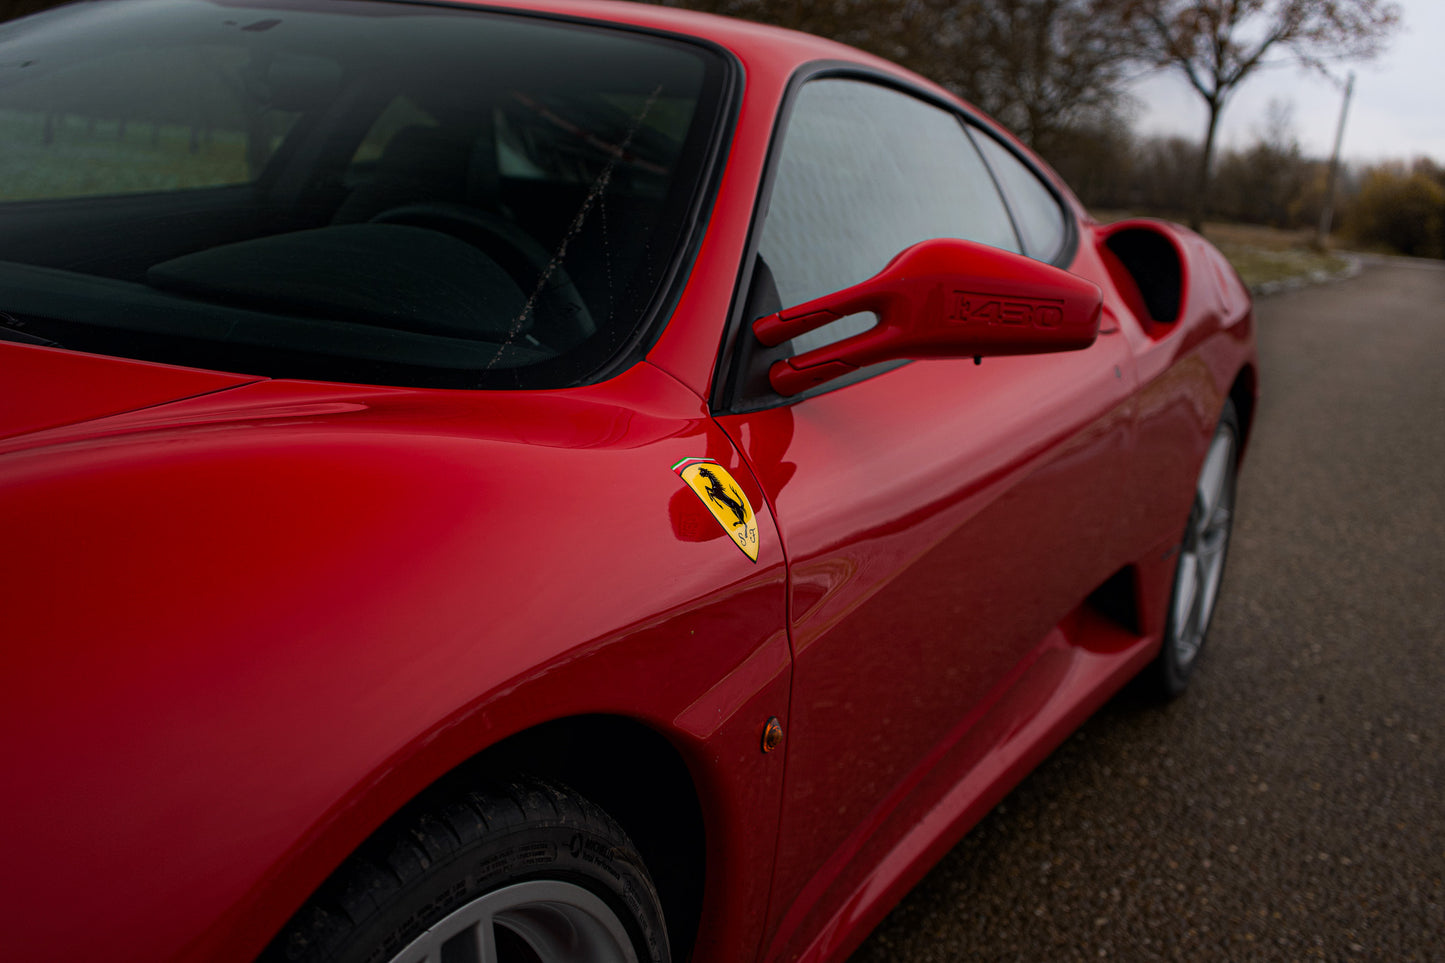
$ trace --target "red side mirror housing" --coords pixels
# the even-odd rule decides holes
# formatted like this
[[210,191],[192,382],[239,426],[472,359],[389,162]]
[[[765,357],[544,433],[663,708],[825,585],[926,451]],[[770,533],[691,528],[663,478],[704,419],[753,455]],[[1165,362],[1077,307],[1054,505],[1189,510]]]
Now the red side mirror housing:
[[897,359],[976,357],[1042,353],[1083,349],[1097,338],[1102,296],[1096,284],[1044,263],[996,248],[958,239],[931,239],[906,248],[877,275],[861,283],[752,322],[754,334],[764,345],[773,346],[851,314],[873,312],[879,320],[873,328],[837,342],[773,364],[768,377],[780,395],[791,396],[870,364]]

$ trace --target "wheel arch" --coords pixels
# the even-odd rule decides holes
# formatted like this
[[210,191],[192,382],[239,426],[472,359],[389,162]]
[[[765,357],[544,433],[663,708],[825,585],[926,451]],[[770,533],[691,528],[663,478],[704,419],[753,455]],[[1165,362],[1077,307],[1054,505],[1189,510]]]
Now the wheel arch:
[[397,834],[423,814],[443,808],[469,791],[517,777],[534,777],[568,788],[599,807],[621,827],[638,850],[658,892],[673,959],[690,959],[701,916],[705,869],[705,830],[700,796],[685,758],[666,737],[645,723],[623,716],[596,714],[558,718],[515,733],[465,759],[407,799],[345,854],[295,909],[298,914],[346,872],[350,858]]
[[1233,402],[1239,423],[1241,437],[1239,441],[1238,458],[1242,460],[1251,435],[1258,395],[1257,372],[1252,364],[1247,364],[1238,373],[1228,392],[1228,399]]
[[539,776],[568,786],[606,811],[623,829],[638,848],[661,898],[668,935],[675,959],[688,959],[694,944],[701,915],[705,873],[706,831],[698,789],[682,755],[668,739],[646,724],[621,716],[587,715],[556,719],[516,734],[487,749],[441,781],[474,772],[516,772]]

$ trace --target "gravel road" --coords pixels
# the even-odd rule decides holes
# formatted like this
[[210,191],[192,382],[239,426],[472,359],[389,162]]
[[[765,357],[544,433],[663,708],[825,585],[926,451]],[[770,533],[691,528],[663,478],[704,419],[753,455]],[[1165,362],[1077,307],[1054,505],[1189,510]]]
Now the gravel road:
[[1257,303],[1264,396],[1242,476],[1232,557],[1208,646],[1188,694],[1164,709],[1121,697],[1106,706],[950,853],[860,948],[851,963],[975,960],[1445,960],[1445,406],[1445,266],[1374,258],[1358,277],[1270,298]]

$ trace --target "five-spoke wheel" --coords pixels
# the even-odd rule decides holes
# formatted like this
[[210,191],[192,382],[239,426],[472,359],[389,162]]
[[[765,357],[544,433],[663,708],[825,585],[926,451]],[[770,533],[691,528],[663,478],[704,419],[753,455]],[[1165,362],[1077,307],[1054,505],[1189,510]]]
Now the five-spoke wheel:
[[1225,565],[1233,515],[1239,448],[1238,419],[1232,404],[1227,401],[1195,484],[1194,499],[1178,553],[1162,649],[1151,673],[1154,686],[1162,696],[1173,697],[1183,691],[1200,653],[1214,611]]
[[525,776],[458,793],[436,794],[408,807],[349,858],[275,938],[261,960],[426,963],[668,963],[670,952],[659,897],[639,854],[621,827],[597,806],[563,786]]

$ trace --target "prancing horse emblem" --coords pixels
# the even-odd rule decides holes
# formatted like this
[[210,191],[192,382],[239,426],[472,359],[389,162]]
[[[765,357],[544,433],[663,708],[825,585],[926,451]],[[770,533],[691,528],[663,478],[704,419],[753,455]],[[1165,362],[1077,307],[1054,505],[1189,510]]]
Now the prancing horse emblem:
[[734,488],[730,491],[718,477],[715,472],[705,467],[698,467],[698,474],[707,480],[706,495],[713,501],[726,507],[734,515],[734,524],[746,524],[748,516],[742,494]]
[[746,496],[739,485],[725,469],[709,459],[688,458],[674,465],[673,469],[694,492],[733,541],[752,561],[756,562],[759,548],[759,534],[755,516]]

